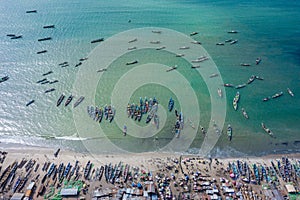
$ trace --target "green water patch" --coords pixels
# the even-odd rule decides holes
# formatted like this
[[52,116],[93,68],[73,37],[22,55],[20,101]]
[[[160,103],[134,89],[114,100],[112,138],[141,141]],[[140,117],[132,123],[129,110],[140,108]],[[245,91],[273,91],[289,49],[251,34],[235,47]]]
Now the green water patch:
[[[133,68],[143,64],[152,63],[159,63],[170,67],[177,65],[177,71],[187,80],[194,91],[197,98],[200,111],[196,110],[194,112],[200,112],[200,125],[207,127],[211,116],[211,108],[210,95],[206,84],[198,71],[191,68],[191,64],[183,58],[174,56],[176,55],[165,50],[146,49],[142,49],[129,52],[119,57],[111,63],[107,69],[102,75],[98,83],[96,91],[95,100],[96,105],[103,105],[111,103],[112,92],[115,88],[116,84],[121,77]],[[174,138],[175,134],[173,128],[176,120],[174,114],[168,113],[166,121],[163,128],[153,136],[146,138],[142,138],[134,137],[129,134],[125,137],[123,135],[123,127],[119,127],[115,122],[109,123],[106,121],[102,122],[100,125],[106,137],[115,145],[125,150],[132,152],[142,152],[158,150],[165,146]],[[146,83],[134,91],[130,99],[131,102],[139,102],[139,97],[156,97],[160,105],[167,109],[168,102],[171,96],[175,101],[175,106],[180,112],[180,103],[177,99],[175,94],[170,90],[164,86],[158,84]],[[199,129],[197,135],[193,143],[192,147],[200,147],[203,139]],[[180,81],[171,79],[170,82],[184,91],[186,89],[180,85]],[[116,115],[121,115],[126,114],[127,105],[124,105],[124,110],[116,110]],[[147,117],[143,116],[142,122],[135,122],[140,126],[147,126],[144,121]],[[125,64],[135,60],[139,61],[137,64],[127,65]],[[168,78],[168,73],[172,73],[172,71],[166,73],[165,77]],[[141,74],[136,74],[137,79]],[[188,123],[186,120],[186,126]]]

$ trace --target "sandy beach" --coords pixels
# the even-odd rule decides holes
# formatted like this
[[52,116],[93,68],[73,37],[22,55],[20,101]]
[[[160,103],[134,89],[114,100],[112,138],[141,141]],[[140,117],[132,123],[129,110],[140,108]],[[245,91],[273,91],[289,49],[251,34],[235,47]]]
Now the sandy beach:
[[[61,150],[55,158],[54,154],[57,150],[42,148],[29,147],[25,148],[18,148],[0,149],[2,153],[1,176],[0,187],[1,185],[0,199],[9,199],[14,193],[26,195],[30,183],[35,182],[35,189],[31,189],[30,197],[34,199],[136,199],[210,199],[217,196],[219,199],[232,198],[237,198],[242,195],[245,199],[278,199],[277,195],[286,196],[288,193],[285,184],[292,184],[298,191],[299,185],[299,164],[300,154],[280,155],[270,155],[263,157],[225,158],[220,159],[216,158],[202,158],[195,155],[183,155],[168,153],[158,153],[158,152],[138,154],[113,154],[93,155]],[[264,166],[267,170],[267,175],[271,177],[272,181],[264,179],[262,170],[260,183],[246,182],[241,168],[238,176],[232,177],[235,169],[228,167],[235,165],[238,167],[237,161],[243,164],[244,167],[245,162],[251,169],[250,175],[255,178],[255,171],[252,165],[257,165],[259,170]],[[283,166],[289,166],[283,158],[287,158],[292,167],[288,178],[281,176],[280,165],[276,176],[271,171],[272,162],[276,163],[281,160]],[[81,187],[76,187],[78,191],[77,195],[64,196],[59,194],[63,188],[70,188],[69,183],[73,180],[82,183]],[[13,178],[8,177],[3,187],[3,176],[7,167],[15,162],[17,161],[19,165]],[[68,162],[72,167],[67,175],[60,178],[56,171],[63,162],[66,170]],[[106,179],[106,170],[99,179],[99,171],[101,166],[112,170],[111,177],[119,171],[119,176]],[[19,176],[29,178],[22,188],[14,189]],[[87,163],[92,163],[89,173],[85,177]],[[51,172],[51,164],[55,165],[54,173]],[[76,168],[77,165],[76,173],[72,174],[72,168]],[[130,170],[126,172],[127,166],[130,166]],[[19,166],[23,160],[23,166]],[[153,185],[154,189],[148,189],[152,187]]]

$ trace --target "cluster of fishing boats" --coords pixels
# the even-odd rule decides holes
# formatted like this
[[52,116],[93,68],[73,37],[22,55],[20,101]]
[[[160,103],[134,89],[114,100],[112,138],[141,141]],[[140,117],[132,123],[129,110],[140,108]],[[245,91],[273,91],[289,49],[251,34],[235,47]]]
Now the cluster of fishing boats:
[[290,161],[287,157],[282,157],[281,159],[277,159],[275,162],[271,161],[271,165],[266,165],[258,164],[254,163],[253,165],[248,165],[247,162],[244,162],[237,160],[237,162],[229,162],[227,169],[230,173],[230,177],[235,180],[240,178],[243,182],[252,184],[261,185],[264,181],[266,184],[279,182],[279,177],[285,181],[290,182],[294,181],[295,177],[300,175],[299,174],[300,169],[296,164],[292,165]]
[[87,109],[87,111],[90,117],[97,122],[101,123],[103,118],[103,117],[111,123],[113,120],[115,116],[116,111],[114,107],[110,105],[105,105],[103,109],[103,107],[92,106],[88,106]]
[[158,102],[156,98],[156,97],[151,98],[147,99],[147,97],[144,98],[144,100],[141,96],[138,104],[132,103],[128,103],[127,108],[127,116],[131,118],[138,121],[141,121],[143,115],[148,114],[146,121],[146,123],[149,123],[152,119],[153,117],[158,118],[158,116],[156,114],[158,107]]
[[[74,104],[73,106],[74,108],[78,106],[85,98],[84,96],[80,96]],[[65,98],[66,96],[63,94],[61,94],[61,95],[57,101],[57,107],[61,105],[61,104]],[[67,106],[70,104],[74,97],[72,94],[67,98],[67,99],[64,105]]]
[[229,162],[228,165],[227,169],[230,173],[230,177],[235,180],[240,179],[244,182],[249,184],[249,183],[253,184],[260,185],[262,181],[264,181],[269,184],[273,177],[273,180],[277,179],[276,174],[276,173],[273,167],[266,167],[263,165],[258,166],[257,164],[253,164],[252,166],[247,164],[247,162],[244,162],[237,160],[237,162]]

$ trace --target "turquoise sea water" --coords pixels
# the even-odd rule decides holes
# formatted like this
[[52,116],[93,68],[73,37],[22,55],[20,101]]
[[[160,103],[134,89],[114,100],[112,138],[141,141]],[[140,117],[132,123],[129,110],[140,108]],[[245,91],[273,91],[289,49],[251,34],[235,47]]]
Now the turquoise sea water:
[[[246,82],[252,74],[264,77],[264,81],[256,80],[245,88],[240,89],[241,97],[239,106],[245,108],[250,116],[249,120],[244,119],[240,110],[236,111],[232,110],[232,100],[237,90],[233,88],[226,88],[227,108],[224,130],[212,154],[221,156],[248,155],[256,155],[281,152],[297,152],[299,148],[300,112],[300,79],[300,25],[298,21],[300,17],[300,3],[283,1],[198,1],[165,0],[161,1],[98,1],[94,0],[82,1],[18,1],[12,0],[0,2],[0,76],[9,75],[11,79],[0,84],[0,142],[54,147],[65,147],[81,151],[86,150],[78,137],[71,107],[56,107],[56,102],[62,92],[68,96],[73,91],[75,96],[80,97],[73,89],[75,78],[80,67],[74,68],[80,58],[87,57],[98,44],[90,44],[91,40],[103,37],[107,38],[124,31],[136,28],[157,27],[172,29],[188,35],[194,31],[200,32],[193,39],[200,41],[216,64],[225,83],[240,84]],[[210,120],[210,109],[209,92],[201,77],[191,76],[191,82],[199,81],[196,85],[192,85],[200,99],[201,123],[206,128]],[[121,63],[140,56],[147,62],[159,61],[174,65],[174,60],[164,60],[168,51],[156,56],[154,52],[135,51],[121,57],[112,64],[111,69],[117,68]],[[138,145],[132,145],[132,140],[123,138],[122,134],[118,135],[119,128],[114,123],[111,125],[104,124],[103,129],[113,134],[106,136],[119,145],[135,147],[136,151],[142,150],[150,143],[144,140]],[[108,71],[105,81],[99,83],[96,103],[103,104],[108,103],[110,97],[106,92],[111,85],[111,81],[122,74],[121,70]],[[148,85],[150,91],[140,88],[132,97],[132,101],[138,101],[139,96],[154,95],[163,103],[168,101],[170,94],[167,89],[163,92],[154,86]],[[51,70],[55,72],[46,77],[52,81],[58,79],[59,83],[42,85],[35,82],[44,78],[42,74]],[[276,138],[269,137],[259,125],[262,121],[273,131]],[[199,133],[191,147],[191,151],[200,147],[204,137]],[[230,38],[238,39],[238,44],[218,46],[215,44]],[[285,92],[282,97],[265,102],[261,99],[281,91]],[[226,127],[229,122],[233,128],[233,139],[230,143],[226,136]],[[160,134],[168,139],[170,130],[167,126]],[[6,34],[22,35],[22,39],[12,40]],[[62,69],[58,64],[68,60],[70,66]],[[37,39],[52,36],[50,41],[37,42]],[[43,29],[44,25],[56,24],[54,29]],[[254,65],[256,57],[262,57],[262,62],[258,65]],[[44,91],[53,87],[56,91],[44,95]],[[296,96],[292,98],[287,92],[288,86]],[[37,13],[26,14],[26,10],[37,9]],[[227,34],[228,30],[238,30],[239,34]],[[251,67],[242,67],[239,63],[252,63]],[[24,106],[32,99],[36,99],[34,103],[28,107]],[[35,53],[45,49],[49,52],[43,54]],[[87,123],[91,123],[91,130],[95,123],[87,119]],[[101,68],[101,55],[99,55],[99,68]],[[167,141],[161,138],[161,146]],[[110,51],[119,46],[112,46]]]

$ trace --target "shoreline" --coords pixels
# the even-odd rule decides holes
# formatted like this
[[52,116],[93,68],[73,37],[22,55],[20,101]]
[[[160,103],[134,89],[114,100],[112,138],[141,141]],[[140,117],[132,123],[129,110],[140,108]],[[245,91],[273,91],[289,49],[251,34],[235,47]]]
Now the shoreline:
[[[94,154],[87,152],[80,152],[73,149],[68,149],[70,148],[64,149],[60,148],[62,151],[68,154],[79,154],[92,157],[100,157],[109,155],[110,156],[133,156],[152,155],[156,156],[165,155],[174,156],[195,157],[199,157],[199,155],[195,153],[183,152],[160,152],[162,151],[134,153],[130,152],[123,153],[119,152],[120,153],[113,152],[107,153],[109,152],[104,152],[100,154]],[[37,151],[41,151],[49,153],[52,151],[54,155],[54,152],[59,148],[45,147],[37,146],[21,144],[11,143],[1,143],[0,141],[0,150],[5,151],[9,151],[15,153],[19,152],[23,150],[30,153]],[[261,155],[256,156],[254,155],[224,156],[226,155],[220,156],[211,156],[209,155],[201,158],[216,158],[225,160],[228,159],[242,159],[265,158],[270,158],[286,156],[298,158],[300,158],[300,153],[296,152],[287,153],[283,153],[279,152],[280,153],[272,153]]]
[[[193,199],[204,199],[207,194],[198,191],[198,187],[207,192],[212,190],[207,188],[218,188],[218,192],[212,192],[223,199],[228,196],[237,195],[244,190],[249,188],[242,180],[242,174],[237,178],[231,178],[234,168],[228,169],[231,163],[241,162],[243,167],[246,162],[251,170],[255,171],[253,167],[256,163],[259,171],[264,165],[268,170],[273,160],[275,164],[279,161],[284,165],[283,159],[289,159],[290,164],[300,166],[300,154],[291,154],[269,155],[261,157],[256,157],[206,158],[191,154],[184,154],[152,152],[140,154],[109,154],[93,155],[86,153],[80,153],[68,150],[61,149],[56,158],[54,154],[58,149],[34,147],[11,147],[4,150],[0,144],[0,150],[2,154],[1,159],[3,158],[3,151],[7,152],[4,161],[1,165],[0,175],[5,173],[6,168],[16,162],[20,165],[21,162],[26,161],[24,165],[26,170],[19,167],[15,174],[15,177],[21,177],[25,174],[30,174],[27,183],[24,187],[17,192],[24,194],[29,190],[25,188],[33,181],[36,185],[36,189],[32,191],[34,199],[43,199],[43,195],[48,195],[56,185],[55,193],[59,194],[62,188],[68,188],[70,182],[74,181],[79,182],[84,186],[77,191],[80,196],[90,200],[96,193],[105,196],[114,197],[130,195],[133,197],[145,195],[157,195],[157,197],[168,196],[167,190],[171,192],[172,196],[176,199],[191,199],[189,198],[182,198],[182,195],[193,195]],[[264,183],[267,181],[262,176],[261,185],[249,183],[251,190],[258,197],[268,197],[268,193],[260,186],[267,184],[272,188],[274,183]],[[275,192],[286,195],[287,193],[285,186],[289,182],[278,173],[278,177],[276,189],[272,189],[273,194]],[[106,178],[106,171],[100,179],[99,176],[100,167],[107,168],[112,170],[111,174],[115,174],[119,171],[122,175],[118,178]],[[0,187],[0,193],[6,197],[11,197],[14,193],[11,188],[17,182],[16,178],[9,186]],[[76,176],[68,172],[66,176],[59,176],[59,165],[63,164],[65,172],[67,165],[71,165],[71,169],[75,169],[77,164]],[[227,185],[232,189],[232,195],[224,191]],[[300,188],[298,175],[294,184],[296,188]],[[130,166],[130,175],[125,176],[126,166]],[[85,174],[88,167],[88,163],[92,163],[87,177]],[[54,164],[55,172],[49,174],[52,165]],[[237,183],[241,184],[243,189],[235,187]],[[150,185],[154,186],[154,191],[149,192]],[[142,184],[141,188],[136,188],[138,183]],[[31,161],[31,166],[27,169],[26,167]],[[169,186],[161,186],[162,182]],[[194,188],[189,188],[194,182]],[[208,183],[211,186],[201,186]],[[223,181],[227,184],[225,188]],[[148,199],[144,197],[139,199]]]

